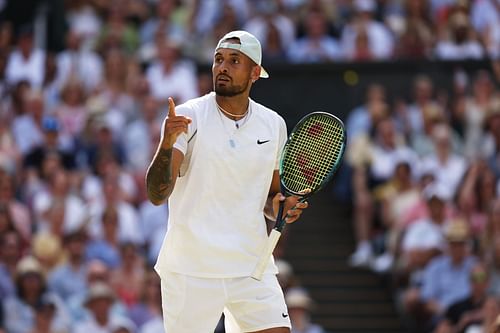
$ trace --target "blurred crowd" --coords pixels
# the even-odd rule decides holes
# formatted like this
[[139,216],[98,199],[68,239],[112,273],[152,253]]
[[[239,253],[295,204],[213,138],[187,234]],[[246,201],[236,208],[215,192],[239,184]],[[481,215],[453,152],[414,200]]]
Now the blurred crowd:
[[[79,332],[162,333],[160,283],[152,268],[167,227],[168,205],[155,207],[146,200],[143,175],[159,140],[161,121],[166,113],[166,99],[171,95],[178,104],[212,90],[211,74],[199,69],[211,64],[216,41],[229,30],[244,29],[259,37],[263,45],[263,64],[431,59],[456,60],[496,58],[500,55],[500,2],[496,0],[224,0],[74,0],[62,2],[62,48],[48,42],[47,27],[56,2],[35,1],[39,6],[27,9],[34,16],[20,22],[21,12],[11,12],[16,1],[0,1],[0,300],[0,332],[15,333]],[[352,111],[347,122],[349,137],[348,163],[352,178],[358,246],[350,261],[353,266],[369,266],[381,273],[395,273],[402,306],[410,319],[427,314],[435,328],[449,306],[472,292],[471,273],[483,269],[492,283],[487,295],[500,295],[500,201],[497,197],[499,185],[500,104],[495,102],[499,92],[490,73],[480,71],[472,78],[458,71],[452,97],[436,96],[431,79],[424,77],[415,78],[414,100],[409,103],[397,98],[390,106],[384,87],[376,84],[370,87],[364,104]],[[449,229],[462,231],[463,254],[456,269],[450,268],[453,280],[463,284],[460,293],[441,295],[452,286],[440,285],[429,291],[435,259],[452,255],[444,226],[458,217],[467,227]],[[295,333],[322,333],[321,327],[309,323],[312,301],[303,288],[295,285],[287,297]],[[431,316],[418,305],[431,303]]]
[[439,94],[431,78],[422,74],[414,78],[411,100],[406,101],[398,97],[390,101],[383,85],[374,82],[368,87],[365,102],[350,112],[346,121],[349,138],[347,161],[353,196],[353,221],[356,233],[357,247],[348,262],[355,267],[368,267],[376,272],[390,277],[399,309],[413,332],[490,332],[491,326],[500,327],[499,315],[500,285],[500,89],[491,72],[482,70],[469,74],[459,70],[455,73],[452,92]]

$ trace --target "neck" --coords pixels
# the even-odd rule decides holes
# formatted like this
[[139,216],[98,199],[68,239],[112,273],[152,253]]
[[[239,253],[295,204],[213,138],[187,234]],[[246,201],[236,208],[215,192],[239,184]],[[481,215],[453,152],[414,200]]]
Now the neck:
[[233,120],[239,120],[243,118],[247,115],[249,108],[249,101],[248,96],[242,96],[241,98],[235,97],[232,98],[216,95],[216,103],[219,111],[227,117]]

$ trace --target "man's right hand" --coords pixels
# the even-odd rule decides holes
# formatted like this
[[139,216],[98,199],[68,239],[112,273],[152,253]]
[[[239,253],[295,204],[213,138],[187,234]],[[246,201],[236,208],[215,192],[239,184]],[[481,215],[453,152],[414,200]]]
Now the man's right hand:
[[187,133],[188,129],[188,125],[192,122],[191,118],[181,115],[176,115],[175,110],[175,104],[171,96],[168,98],[169,108],[168,114],[164,122],[164,128],[163,135],[161,143],[161,148],[168,149],[172,148],[178,137],[182,132]]

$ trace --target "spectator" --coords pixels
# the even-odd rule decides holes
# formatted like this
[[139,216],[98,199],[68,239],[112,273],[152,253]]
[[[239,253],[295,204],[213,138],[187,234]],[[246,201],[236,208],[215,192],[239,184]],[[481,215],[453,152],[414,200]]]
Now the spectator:
[[[106,264],[99,260],[95,259],[87,262],[86,277],[86,287],[82,289],[76,294],[70,297],[66,302],[72,318],[72,323],[77,323],[86,320],[91,317],[91,315],[88,309],[85,305],[85,301],[87,297],[89,287],[95,283],[104,283],[109,286],[111,275],[111,270]],[[127,311],[124,305],[116,299],[111,308],[112,315],[117,317],[125,316]]]
[[435,54],[438,59],[450,60],[469,59],[481,59],[484,55],[484,51],[481,45],[473,36],[468,16],[464,13],[460,12],[456,12],[449,17],[449,36],[445,39],[438,41],[435,48]]
[[67,5],[66,18],[68,22],[69,30],[74,32],[82,38],[82,47],[87,50],[94,48],[96,46],[99,33],[102,27],[102,19],[98,14],[99,9],[96,4],[86,0],[76,0],[68,3]]
[[31,240],[33,225],[28,206],[15,197],[15,191],[16,185],[14,175],[4,174],[0,176],[0,204],[5,206],[12,221],[14,228],[20,235],[23,243],[29,244]]
[[168,222],[168,205],[153,206],[149,200],[145,199],[140,205],[138,210],[139,214],[140,222],[141,227],[147,247],[147,263],[153,266],[156,261],[163,241],[167,230]]
[[492,306],[497,308],[497,312],[500,310],[496,300],[487,293],[489,280],[488,272],[484,264],[478,262],[471,270],[469,279],[471,292],[470,296],[458,301],[450,306],[445,313],[443,318],[438,325],[435,332],[438,333],[465,332],[469,332],[473,327],[482,328],[487,318],[487,308]]
[[126,54],[132,54],[137,50],[139,43],[139,36],[134,26],[127,22],[125,8],[119,1],[110,1],[105,8],[105,21],[102,27],[98,42],[97,49],[103,53],[110,49],[116,49],[120,50]]
[[54,292],[66,301],[87,287],[86,282],[86,274],[87,266],[84,260],[84,251],[86,239],[86,235],[80,230],[76,230],[65,233],[63,241],[64,247],[67,253],[67,262],[62,264],[51,273],[48,278],[48,285],[50,290]]
[[64,262],[66,258],[66,254],[63,248],[62,241],[59,235],[55,235],[47,232],[37,232],[34,237],[31,246],[32,253],[35,258],[39,261],[44,271],[48,275],[49,275]]
[[[263,57],[268,51],[264,45],[268,45],[273,42],[267,38],[271,37],[274,38],[282,44],[278,46],[281,49],[293,43],[296,33],[296,28],[293,22],[288,15],[284,14],[281,10],[279,1],[275,0],[265,1],[254,1],[254,16],[247,21],[243,26],[243,30],[250,32],[260,41],[263,46]],[[321,17],[317,16],[317,18],[322,19]]]
[[139,108],[139,111],[135,120],[128,124],[121,139],[124,143],[125,154],[128,158],[127,164],[135,171],[143,176],[145,171],[149,164],[152,149],[151,134],[160,129],[159,123],[160,107],[159,102],[151,96],[147,96],[142,102]]
[[500,101],[495,101],[487,111],[485,122],[485,125],[487,132],[483,140],[482,145],[484,148],[484,157],[489,167],[495,175],[495,179],[498,181],[500,177],[500,166],[496,163],[500,149]]
[[336,39],[328,35],[328,22],[326,17],[323,12],[317,11],[311,11],[305,18],[305,29],[306,31],[304,37],[299,38],[289,46],[288,53],[288,57],[291,62],[298,63],[312,63],[333,61],[341,58],[341,51],[340,46]]
[[422,158],[421,166],[425,169],[431,169],[436,170],[435,175],[436,181],[445,185],[449,190],[452,195],[456,194],[459,184],[463,177],[467,169],[467,163],[464,157],[452,151],[451,142],[451,136],[452,136],[450,128],[447,124],[439,124],[434,126],[431,135],[434,145],[434,152]]
[[62,137],[67,138],[71,140],[71,144],[75,145],[77,144],[87,122],[88,115],[88,111],[85,106],[85,95],[82,84],[75,80],[73,81],[68,81],[61,91],[61,103],[55,109],[53,113],[60,125],[60,132]]
[[84,40],[84,35],[74,30],[69,30],[66,35],[66,48],[57,55],[57,82],[60,89],[65,86],[70,82],[76,81],[81,83],[86,92],[93,91],[102,80],[103,72],[103,68],[102,59],[94,52],[85,48],[83,44]]
[[395,49],[395,57],[406,59],[419,59],[428,58],[431,54],[431,49],[434,41],[432,21],[429,15],[430,14],[427,1],[423,0],[409,0],[404,2],[404,15],[401,19],[404,26],[403,30],[397,41]]
[[468,242],[470,239],[468,223],[460,218],[447,223],[444,234],[447,240],[447,249],[446,253],[432,260],[426,267],[424,271],[421,287],[413,287],[407,290],[404,297],[406,310],[416,314],[420,312],[420,324],[432,327],[436,326],[436,319],[445,312],[450,305],[470,295],[470,285],[469,280],[472,269],[476,262],[476,258],[469,253],[470,248]]
[[31,87],[38,89],[41,88],[44,76],[45,51],[35,48],[33,39],[34,35],[33,27],[30,25],[24,25],[17,31],[17,48],[11,53],[7,62],[6,75],[6,80],[11,86],[22,80],[27,80]]
[[14,295],[15,293],[15,283],[14,285],[16,265],[21,257],[21,241],[19,235],[14,231],[9,232],[6,232],[0,235],[0,299],[2,300]]
[[86,260],[89,261],[97,259],[103,262],[112,269],[115,269],[121,265],[121,257],[119,249],[118,230],[118,213],[114,207],[107,207],[102,215],[102,221],[103,237],[94,239],[89,242],[86,248],[85,253]]
[[313,309],[313,302],[306,291],[301,288],[292,288],[286,293],[285,298],[289,313],[292,326],[291,333],[323,333],[325,332],[321,326],[311,323],[310,314]]
[[53,52],[47,52],[45,59],[44,66],[44,78],[41,89],[43,93],[45,106],[49,113],[51,111],[59,105],[59,103],[61,84],[58,79],[59,71],[57,60],[57,55]]
[[90,100],[91,101],[97,101],[103,105],[96,113],[111,129],[115,138],[119,138],[126,123],[132,116],[134,103],[130,93],[129,88],[134,66],[134,60],[130,58],[120,50],[116,48],[109,48],[104,54],[104,75],[103,80],[98,87],[97,92],[92,98],[96,100]]
[[146,325],[154,325],[149,323],[155,322],[157,318],[162,321],[161,295],[160,291],[161,289],[159,277],[154,270],[148,270],[144,276],[141,289],[141,296],[137,303],[130,307],[129,312],[129,316],[133,321],[137,327],[141,328]]
[[52,329],[57,309],[57,305],[53,300],[48,297],[44,297],[35,305],[35,323],[33,329],[28,333],[67,333],[70,331],[67,329]]
[[[60,123],[56,118],[48,116],[43,118],[41,124],[43,132],[42,133],[43,137],[41,142],[37,142],[24,156],[24,167],[30,171],[34,172],[34,178],[45,179],[49,175],[44,173],[43,166],[44,162],[48,157],[48,155],[52,155],[59,159],[62,167],[67,170],[74,170],[76,167],[76,159],[75,152],[70,148],[69,143],[60,131]],[[46,170],[50,172],[54,170]]]
[[423,132],[424,128],[424,116],[426,108],[435,108],[440,109],[438,104],[434,99],[434,84],[430,77],[423,75],[419,75],[414,79],[413,86],[413,95],[414,101],[409,105],[398,115],[399,121],[403,126],[406,135],[411,136]]
[[376,215],[374,206],[379,204],[372,195],[375,188],[389,180],[392,176],[397,162],[404,156],[412,165],[416,165],[417,158],[414,152],[410,150],[398,132],[393,119],[385,117],[376,124],[374,140],[370,142],[368,136],[361,136],[356,141],[351,143],[347,157],[348,161],[354,168],[353,180],[354,206],[354,220],[357,244],[355,252],[350,256],[349,261],[352,266],[366,266],[372,261],[373,253],[370,243],[370,238]]
[[437,183],[433,183],[424,188],[423,193],[428,209],[428,216],[419,219],[414,222],[405,230],[401,243],[400,251],[402,260],[405,263],[404,268],[410,277],[410,283],[418,286],[421,282],[422,273],[430,261],[437,256],[442,254],[445,249],[445,237],[444,232],[446,224],[450,218],[450,193],[444,184]]
[[175,0],[158,0],[154,6],[153,4],[154,14],[147,21],[143,23],[140,29],[140,34],[141,44],[145,44],[153,42],[155,36],[159,31],[163,32],[167,39],[181,42],[184,38],[186,32],[185,29],[186,19],[184,14],[180,13],[181,11]]
[[118,213],[118,238],[120,242],[132,242],[138,244],[142,244],[144,240],[139,224],[139,217],[136,208],[124,199],[125,197],[120,189],[121,188],[119,176],[119,173],[108,173],[103,179],[102,189],[104,195],[102,201],[96,201],[89,206],[91,217],[90,228],[91,236],[94,238],[102,237],[102,219],[101,217],[106,208],[114,207]]
[[43,231],[58,235],[72,233],[78,230],[88,228],[85,224],[89,218],[85,203],[71,191],[70,176],[67,171],[60,169],[54,171],[48,180],[48,186],[47,190],[38,192],[33,198],[33,208],[36,226],[39,231]]
[[7,115],[0,115],[0,163],[1,167],[11,174],[14,174],[21,160],[21,155],[17,146],[11,129],[9,125],[10,123]]
[[179,45],[171,42],[165,42],[159,45],[159,55],[157,60],[147,69],[146,76],[151,88],[152,96],[164,104],[169,96],[173,97],[176,102],[180,104],[197,95],[197,89],[195,72],[191,63],[187,61],[182,61],[180,57],[180,50]]
[[104,333],[114,333],[113,328],[120,325],[122,318],[112,314],[111,309],[116,297],[110,286],[102,282],[96,282],[90,285],[85,300],[85,305],[89,310],[90,316],[76,324],[73,333],[85,333],[89,332]]
[[484,1],[476,1],[471,4],[470,13],[471,23],[478,34],[480,40],[484,46],[487,54],[494,59],[500,57],[500,15],[498,12],[498,4],[493,0],[486,0]]
[[[497,258],[497,249],[500,244],[500,199],[497,196],[489,205],[486,226],[479,240],[480,242],[480,252],[483,256],[488,265],[492,265],[493,271],[497,270],[496,269],[497,261],[500,257]],[[496,281],[496,274],[492,274],[492,281]],[[499,286],[500,289],[500,283]]]
[[9,333],[29,333],[35,326],[35,310],[37,305],[45,298],[51,299],[56,309],[56,314],[51,327],[56,332],[62,331],[67,333],[70,323],[69,318],[63,303],[56,295],[46,291],[45,277],[40,265],[37,260],[32,257],[27,256],[20,260],[16,269],[16,286],[17,294],[3,300],[5,323],[5,327]]
[[412,169],[414,167],[411,160],[408,160],[402,155],[395,165],[394,173],[391,179],[377,190],[377,194],[380,198],[381,204],[381,210],[380,217],[384,227],[386,228],[384,238],[384,252],[373,261],[371,265],[372,269],[379,273],[385,273],[392,268],[395,258],[398,253],[398,245],[405,228],[403,215],[420,200],[420,190],[417,185],[413,180]]
[[139,301],[145,274],[143,257],[138,252],[136,245],[129,242],[121,244],[120,249],[122,264],[112,272],[110,282],[118,298],[129,308],[134,305]]
[[22,113],[16,116],[12,123],[12,134],[16,144],[21,154],[25,155],[35,147],[42,144],[44,140],[43,129],[43,121],[45,112],[44,105],[44,98],[40,91],[30,90],[21,97]]
[[293,271],[293,268],[290,263],[283,259],[276,259],[275,262],[278,269],[278,276],[277,274],[278,281],[285,294],[287,290],[297,286],[299,283]]
[[484,137],[484,132],[487,127],[487,121],[490,115],[491,117],[490,110],[494,109],[496,100],[495,99],[495,89],[493,80],[490,73],[486,71],[477,71],[472,83],[472,94],[465,99],[463,124],[465,131],[464,135],[465,145],[465,153],[467,158],[472,159],[482,157],[481,154],[484,153],[481,149],[477,149]]
[[457,202],[458,208],[462,214],[467,217],[471,224],[471,231],[476,238],[483,234],[487,224],[488,212],[493,201],[496,195],[496,180],[493,172],[482,159],[472,164],[466,172],[457,192]]
[[350,22],[343,27],[341,35],[341,43],[344,56],[348,59],[353,59],[356,54],[356,42],[360,34],[365,34],[368,52],[373,59],[387,59],[393,56],[394,43],[394,39],[387,27],[374,19],[374,14],[376,10],[377,3],[373,0],[353,0],[355,13]]
[[378,83],[372,83],[367,88],[365,98],[365,102],[361,105],[358,106],[349,112],[346,123],[346,131],[348,135],[348,139],[351,143],[357,136],[372,132],[375,126],[380,119],[388,116],[388,106],[386,102],[386,92],[385,87]]

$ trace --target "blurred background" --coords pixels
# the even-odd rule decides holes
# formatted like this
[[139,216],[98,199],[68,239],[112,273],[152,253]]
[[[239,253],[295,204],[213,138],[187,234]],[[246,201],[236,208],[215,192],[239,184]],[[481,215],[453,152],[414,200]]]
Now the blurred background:
[[[301,222],[287,228],[275,253],[295,333],[500,332],[500,89],[500,0],[15,0],[0,1],[0,333],[162,333],[160,281],[152,268],[167,227],[168,206],[151,206],[145,196],[144,175],[159,138],[161,121],[166,114],[169,95],[177,104],[212,91],[211,65],[215,44],[228,30],[245,29],[258,37],[263,46],[263,63],[272,78],[255,83],[251,97],[281,113],[290,128],[305,114],[318,110],[334,113],[347,123],[348,143],[345,160],[330,187],[314,197]],[[222,319],[216,333],[225,332]]]

